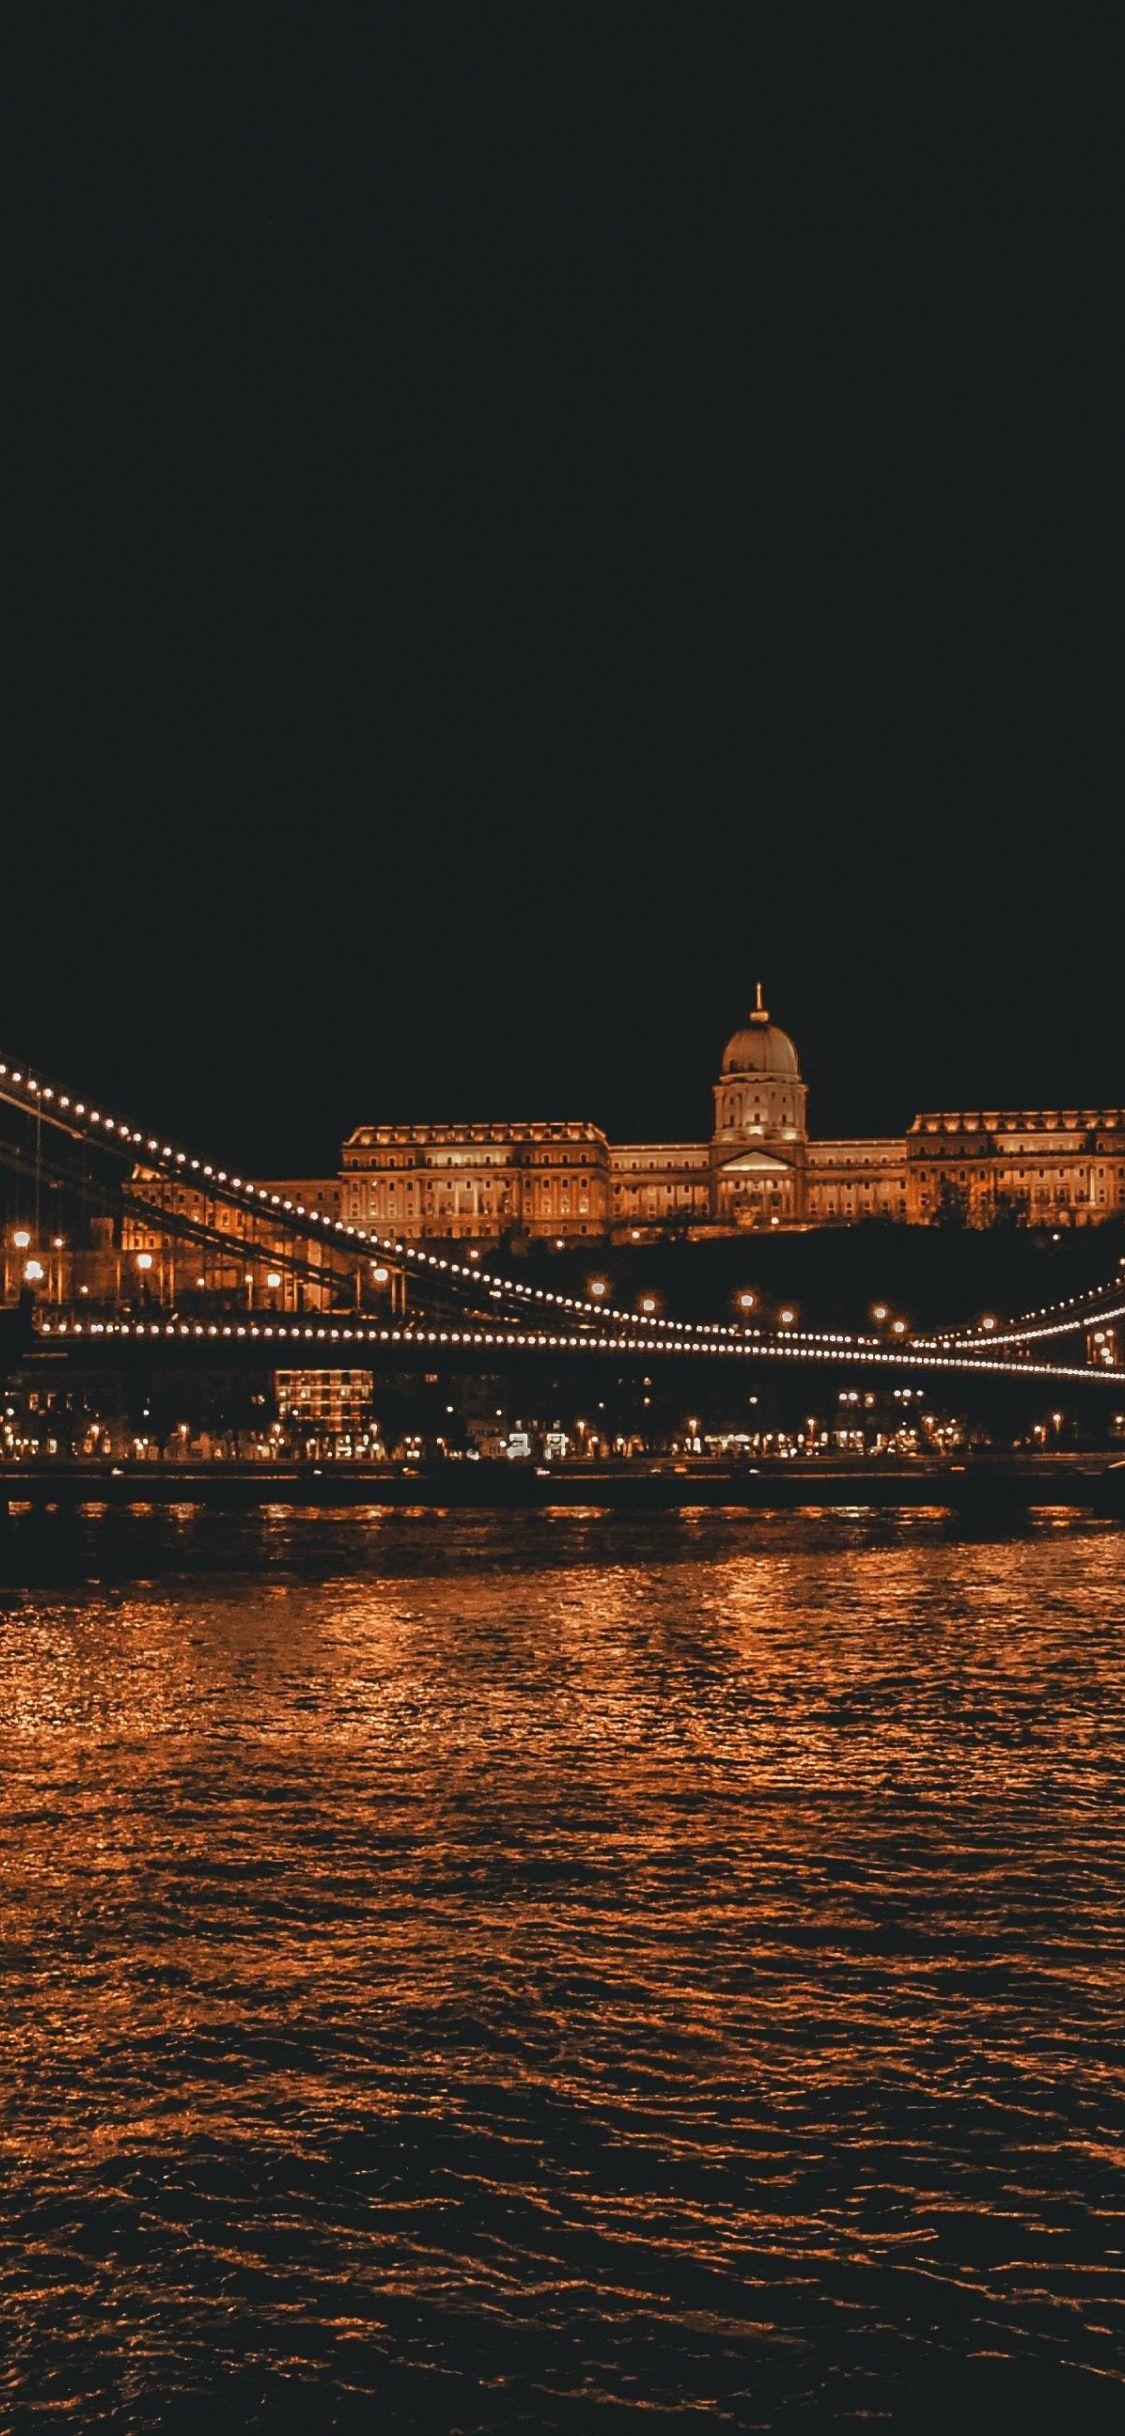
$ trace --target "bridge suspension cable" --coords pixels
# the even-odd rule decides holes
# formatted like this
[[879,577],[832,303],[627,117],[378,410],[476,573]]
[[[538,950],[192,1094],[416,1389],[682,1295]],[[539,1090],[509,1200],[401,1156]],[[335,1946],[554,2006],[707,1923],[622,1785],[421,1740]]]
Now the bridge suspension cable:
[[[80,1142],[94,1144],[132,1165],[150,1166],[174,1184],[193,1188],[209,1198],[265,1218],[282,1232],[331,1245],[343,1253],[374,1252],[470,1300],[478,1300],[482,1286],[491,1298],[510,1301],[520,1313],[533,1318],[538,1305],[553,1313],[574,1313],[588,1329],[607,1322],[634,1335],[647,1330],[670,1342],[715,1338],[742,1345],[768,1341],[771,1332],[739,1328],[717,1321],[697,1323],[628,1311],[620,1307],[542,1287],[442,1255],[334,1217],[262,1185],[255,1184],[86,1101],[5,1058],[0,1061],[0,1099]],[[788,1330],[787,1341],[810,1345],[863,1343],[843,1332]]]
[[175,1319],[110,1321],[46,1317],[38,1323],[37,1335],[54,1346],[95,1349],[114,1344],[144,1346],[220,1342],[272,1347],[340,1346],[366,1352],[441,1348],[571,1356],[604,1355],[786,1364],[814,1362],[851,1371],[858,1364],[886,1371],[978,1377],[982,1374],[1055,1384],[1120,1387],[1120,1380],[1084,1366],[993,1359],[869,1347],[812,1349],[781,1337],[757,1347],[736,1340],[639,1338],[634,1334],[610,1335],[508,1327],[440,1327],[405,1322],[401,1325],[257,1320],[210,1322]]
[[[1080,1333],[1099,1323],[1109,1325],[1125,1317],[1125,1300],[1119,1280],[1111,1280],[1104,1285],[1020,1316],[1000,1328],[984,1332],[979,1323],[974,1329],[955,1332],[931,1341],[955,1344],[959,1350],[971,1348],[975,1344],[999,1346],[1028,1343]],[[1107,1305],[1101,1300],[1103,1296],[1118,1297]]]

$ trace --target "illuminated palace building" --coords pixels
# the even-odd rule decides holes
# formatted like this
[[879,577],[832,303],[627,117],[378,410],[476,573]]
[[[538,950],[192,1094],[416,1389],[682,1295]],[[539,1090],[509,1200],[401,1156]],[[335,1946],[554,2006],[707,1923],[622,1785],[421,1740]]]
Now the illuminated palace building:
[[[759,986],[755,1007],[726,1043],[714,1092],[713,1128],[706,1143],[612,1143],[592,1122],[360,1125],[343,1144],[341,1170],[335,1177],[274,1183],[286,1197],[386,1239],[486,1246],[508,1236],[564,1244],[592,1238],[642,1239],[676,1232],[698,1237],[747,1229],[842,1225],[878,1216],[921,1225],[960,1220],[980,1226],[1010,1215],[1049,1228],[1094,1223],[1125,1213],[1125,1109],[979,1110],[918,1115],[900,1138],[810,1140],[807,1127],[807,1091],[792,1038],[770,1020]],[[121,1249],[156,1255],[161,1238],[128,1220]],[[211,1222],[238,1238],[248,1231],[244,1212],[208,1204]],[[176,1184],[170,1194],[183,1209],[199,1202],[190,1187]],[[176,1261],[187,1279],[197,1263],[190,1254]]]
[[807,1092],[793,1040],[770,1019],[759,987],[753,1011],[725,1044],[709,1141],[612,1144],[592,1122],[360,1125],[344,1143],[339,1177],[286,1188],[349,1222],[393,1238],[489,1243],[509,1234],[556,1241],[679,1230],[702,1234],[752,1228],[842,1224],[878,1215],[920,1224],[957,1216],[979,1225],[1010,1212],[1044,1225],[1093,1223],[1125,1211],[1125,1110],[989,1110],[917,1115],[904,1137],[813,1141],[807,1130]]

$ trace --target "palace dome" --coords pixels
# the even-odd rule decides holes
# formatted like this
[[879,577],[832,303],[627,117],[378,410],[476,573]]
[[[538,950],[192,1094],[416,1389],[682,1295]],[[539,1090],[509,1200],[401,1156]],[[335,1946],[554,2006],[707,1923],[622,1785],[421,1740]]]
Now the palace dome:
[[727,1042],[722,1059],[723,1075],[751,1074],[799,1079],[800,1071],[796,1048],[787,1033],[772,1023],[762,1000],[761,984],[757,986],[755,1007],[750,1012],[746,1026],[736,1031]]

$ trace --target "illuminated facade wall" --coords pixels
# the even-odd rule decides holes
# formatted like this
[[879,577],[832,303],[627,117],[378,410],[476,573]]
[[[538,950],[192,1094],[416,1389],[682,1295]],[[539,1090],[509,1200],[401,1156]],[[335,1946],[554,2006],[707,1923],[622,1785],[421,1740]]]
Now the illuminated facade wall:
[[[755,1007],[724,1049],[709,1142],[611,1144],[600,1128],[585,1122],[428,1125],[361,1125],[346,1139],[337,1176],[284,1182],[275,1188],[291,1200],[388,1239],[488,1245],[510,1234],[567,1244],[614,1234],[847,1224],[875,1216],[923,1224],[964,1221],[978,1226],[1010,1214],[1037,1225],[1089,1224],[1125,1213],[1125,1110],[965,1111],[918,1115],[904,1137],[816,1140],[807,1135],[807,1092],[792,1039],[770,1020],[759,990]],[[198,1205],[231,1239],[230,1259],[215,1278],[215,1256],[176,1252],[177,1281],[207,1280],[237,1291],[251,1249],[245,1242],[246,1214],[220,1204]],[[195,1199],[191,1187],[166,1188],[186,1212]],[[135,1224],[126,1241],[139,1252],[151,1238]],[[286,1282],[283,1304],[297,1294]]]
[[369,1370],[280,1370],[274,1375],[278,1409],[283,1420],[299,1421],[329,1433],[364,1430],[369,1422],[374,1382]]
[[918,1116],[904,1137],[816,1140],[807,1135],[807,1092],[792,1039],[771,1021],[759,988],[754,1009],[724,1050],[710,1142],[610,1144],[599,1129],[585,1125],[360,1127],[343,1147],[344,1217],[407,1238],[494,1240],[509,1230],[565,1241],[611,1232],[856,1223],[871,1216],[925,1224],[961,1217],[978,1226],[1010,1212],[1037,1224],[1089,1223],[1125,1212],[1125,1112],[967,1112]]
[[707,1145],[631,1144],[609,1148],[609,1200],[611,1225],[629,1227],[673,1222],[698,1223],[710,1220],[713,1200],[712,1160]]
[[500,1125],[360,1126],[343,1145],[341,1180],[346,1201],[341,1213],[350,1222],[405,1239],[495,1240],[513,1229],[537,1237],[572,1239],[605,1234],[610,1218],[610,1151],[605,1135],[589,1123],[558,1123]]
[[906,1138],[909,1216],[920,1224],[959,1214],[980,1225],[1006,1209],[1033,1224],[1092,1224],[1125,1213],[1125,1110],[1085,1110],[1051,1111],[972,1111],[928,1113],[915,1118]]
[[905,1220],[911,1215],[906,1142],[901,1138],[819,1140],[808,1145],[806,1166],[805,1217],[812,1224],[847,1223],[877,1216]]

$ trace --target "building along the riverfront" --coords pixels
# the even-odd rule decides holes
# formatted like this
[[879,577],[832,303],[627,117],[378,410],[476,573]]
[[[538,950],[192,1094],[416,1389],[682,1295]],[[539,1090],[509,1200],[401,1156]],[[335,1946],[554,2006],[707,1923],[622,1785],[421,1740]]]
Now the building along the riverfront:
[[490,1242],[510,1233],[566,1241],[638,1230],[710,1232],[847,1223],[878,1214],[918,1225],[958,1215],[979,1226],[1007,1212],[1049,1226],[1092,1223],[1125,1211],[1125,1110],[980,1110],[919,1114],[902,1136],[861,1139],[810,1139],[806,1088],[793,1039],[771,1020],[759,987],[753,1011],[726,1043],[714,1092],[710,1139],[697,1143],[612,1143],[593,1123],[359,1125],[343,1144],[340,1175],[329,1184],[304,1185],[305,1194],[330,1192],[336,1214],[390,1236]]
[[[1125,1213],[1125,1109],[963,1110],[919,1114],[899,1137],[820,1139],[808,1135],[806,1088],[793,1038],[770,1019],[759,988],[751,1014],[726,1042],[713,1092],[713,1123],[707,1141],[612,1143],[592,1121],[360,1124],[345,1140],[335,1176],[287,1180],[279,1187],[288,1197],[388,1239],[487,1246],[506,1238],[569,1245],[585,1241],[848,1225],[875,1216],[921,1226],[954,1221],[982,1227],[1005,1215],[1051,1229],[1093,1224]],[[175,1284],[212,1282],[212,1266],[177,1250]],[[133,1224],[126,1249],[157,1254],[157,1239]],[[242,1215],[215,1208],[213,1218],[239,1233]],[[174,1188],[187,1208],[191,1188]]]

